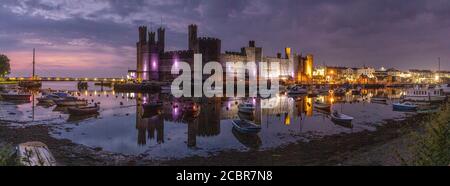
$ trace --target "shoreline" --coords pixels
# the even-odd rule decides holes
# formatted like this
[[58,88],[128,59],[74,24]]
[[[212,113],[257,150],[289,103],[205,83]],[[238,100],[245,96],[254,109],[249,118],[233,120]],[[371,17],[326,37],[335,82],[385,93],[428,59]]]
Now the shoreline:
[[[274,148],[258,151],[242,151],[232,150],[222,151],[206,157],[200,156],[192,156],[179,159],[157,160],[153,160],[141,155],[127,155],[103,151],[101,148],[93,148],[81,144],[77,144],[67,139],[58,139],[51,137],[50,133],[53,129],[53,125],[38,125],[25,127],[21,128],[8,126],[4,121],[0,121],[0,142],[15,145],[29,141],[41,141],[48,145],[59,165],[148,165],[152,166],[159,165],[169,166],[188,165],[199,166],[203,165],[216,166],[224,165],[229,166],[249,166],[266,165],[270,166],[283,165],[386,165],[401,165],[402,163],[394,157],[398,152],[377,151],[376,149],[385,146],[399,145],[399,141],[405,140],[408,141],[407,137],[412,131],[416,131],[422,128],[422,124],[430,119],[430,114],[418,114],[405,118],[401,121],[395,120],[386,120],[373,131],[364,130],[364,131],[352,133],[342,133],[323,137],[304,142],[299,141]],[[373,153],[385,153],[377,156]],[[390,159],[387,161],[382,161],[386,159]]]

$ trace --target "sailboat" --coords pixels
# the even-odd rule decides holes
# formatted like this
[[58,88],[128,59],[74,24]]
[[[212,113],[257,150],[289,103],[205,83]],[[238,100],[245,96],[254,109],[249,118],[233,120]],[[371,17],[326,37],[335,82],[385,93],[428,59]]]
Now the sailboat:
[[20,81],[19,84],[20,87],[32,89],[35,88],[39,88],[43,85],[42,84],[39,80],[36,79],[35,70],[35,50],[33,47],[33,69],[32,76],[31,80]]

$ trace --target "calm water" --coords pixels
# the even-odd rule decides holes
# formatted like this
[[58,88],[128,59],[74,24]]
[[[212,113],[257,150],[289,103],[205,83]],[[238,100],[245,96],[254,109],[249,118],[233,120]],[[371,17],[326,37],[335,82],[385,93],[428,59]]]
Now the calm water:
[[[38,105],[34,102],[28,103],[12,103],[0,101],[0,120],[7,120],[17,126],[23,126],[41,124],[54,126],[51,135],[57,138],[69,139],[76,143],[82,144],[93,147],[100,147],[104,150],[117,153],[130,154],[140,154],[152,158],[177,158],[195,155],[205,155],[231,149],[243,151],[268,149],[300,140],[307,141],[311,139],[327,135],[356,132],[363,130],[375,130],[375,126],[382,124],[384,119],[403,119],[412,113],[394,112],[390,104],[371,104],[368,99],[373,95],[383,93],[392,98],[398,98],[401,91],[393,89],[377,90],[365,90],[362,96],[347,95],[343,97],[333,97],[326,95],[313,98],[303,97],[299,99],[282,95],[269,99],[216,99],[202,100],[201,112],[198,118],[192,118],[185,115],[180,109],[184,102],[163,94],[149,94],[117,93],[109,88],[103,88],[90,84],[88,91],[77,92],[76,83],[58,82],[44,82],[43,88],[74,91],[75,95],[93,102],[100,102],[101,109],[99,115],[80,118],[69,116],[64,109],[53,106]],[[315,109],[313,105],[315,100],[318,100],[333,104],[332,109],[336,109],[355,118],[351,125],[341,125],[333,123],[327,114]],[[232,125],[231,120],[239,117],[253,120],[262,126],[262,131],[257,135],[244,135],[234,131]],[[153,100],[163,100],[165,103],[161,114],[151,113],[145,113],[140,104]],[[237,105],[243,101],[253,101],[257,106],[256,113],[252,116],[238,114]]]

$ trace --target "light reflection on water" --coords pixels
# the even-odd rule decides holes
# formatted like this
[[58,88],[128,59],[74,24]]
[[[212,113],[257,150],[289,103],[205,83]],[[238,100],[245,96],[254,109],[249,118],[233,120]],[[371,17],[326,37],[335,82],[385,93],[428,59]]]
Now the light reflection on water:
[[[23,126],[34,124],[51,124],[56,127],[51,135],[58,138],[65,138],[77,143],[93,147],[100,147],[107,151],[126,154],[142,154],[152,158],[176,158],[194,155],[204,155],[230,149],[246,151],[250,150],[271,148],[300,140],[308,140],[314,137],[343,133],[357,132],[363,130],[374,130],[376,125],[387,119],[400,119],[405,117],[408,113],[394,112],[391,105],[369,103],[369,97],[382,93],[394,98],[399,96],[400,91],[395,89],[377,90],[368,90],[361,96],[352,95],[348,94],[342,97],[338,97],[326,95],[313,98],[306,97],[294,98],[282,95],[269,99],[248,99],[256,103],[257,107],[254,117],[238,113],[237,104],[245,100],[235,99],[213,99],[203,100],[198,118],[191,118],[185,115],[181,110],[184,101],[171,98],[167,95],[161,94],[117,93],[109,88],[101,88],[90,84],[90,90],[74,93],[78,96],[87,99],[90,103],[100,102],[101,109],[99,116],[83,117],[70,117],[63,109],[53,106],[49,107],[39,106],[34,103],[17,104],[1,102],[0,119],[11,121]],[[355,118],[351,126],[335,124],[329,118],[327,113],[314,108],[315,100],[333,104],[331,109],[336,109]],[[232,130],[231,120],[239,117],[252,120],[263,127],[259,135],[244,135]],[[153,113],[145,113],[141,104],[153,100],[163,100],[165,104],[161,114]],[[75,90],[75,83],[43,83],[44,88]]]

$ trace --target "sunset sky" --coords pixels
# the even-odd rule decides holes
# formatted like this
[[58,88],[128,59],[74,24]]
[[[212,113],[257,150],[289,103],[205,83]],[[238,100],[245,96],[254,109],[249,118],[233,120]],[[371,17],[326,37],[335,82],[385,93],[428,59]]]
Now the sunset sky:
[[182,0],[156,0],[152,1],[136,0],[125,1],[121,0],[104,1],[100,0],[1,0],[0,9],[0,53],[5,54],[11,59],[12,76],[29,76],[31,72],[32,49],[37,48],[37,72],[39,76],[106,77],[116,77],[125,76],[128,69],[134,69],[136,65],[135,44],[138,38],[137,27],[142,24],[154,28],[163,24],[166,28],[166,50],[187,49],[187,25],[194,23],[198,25],[200,36],[219,37],[222,41],[222,52],[229,50],[237,51],[250,40],[255,40],[256,44],[263,47],[264,55],[274,55],[285,47],[290,47],[298,53],[314,53],[316,64],[351,66],[395,67],[404,70],[414,68],[437,70],[439,56],[441,60],[441,69],[450,70],[450,0],[442,0],[281,0],[276,1],[254,0],[237,0],[233,1],[219,0],[210,1]]

